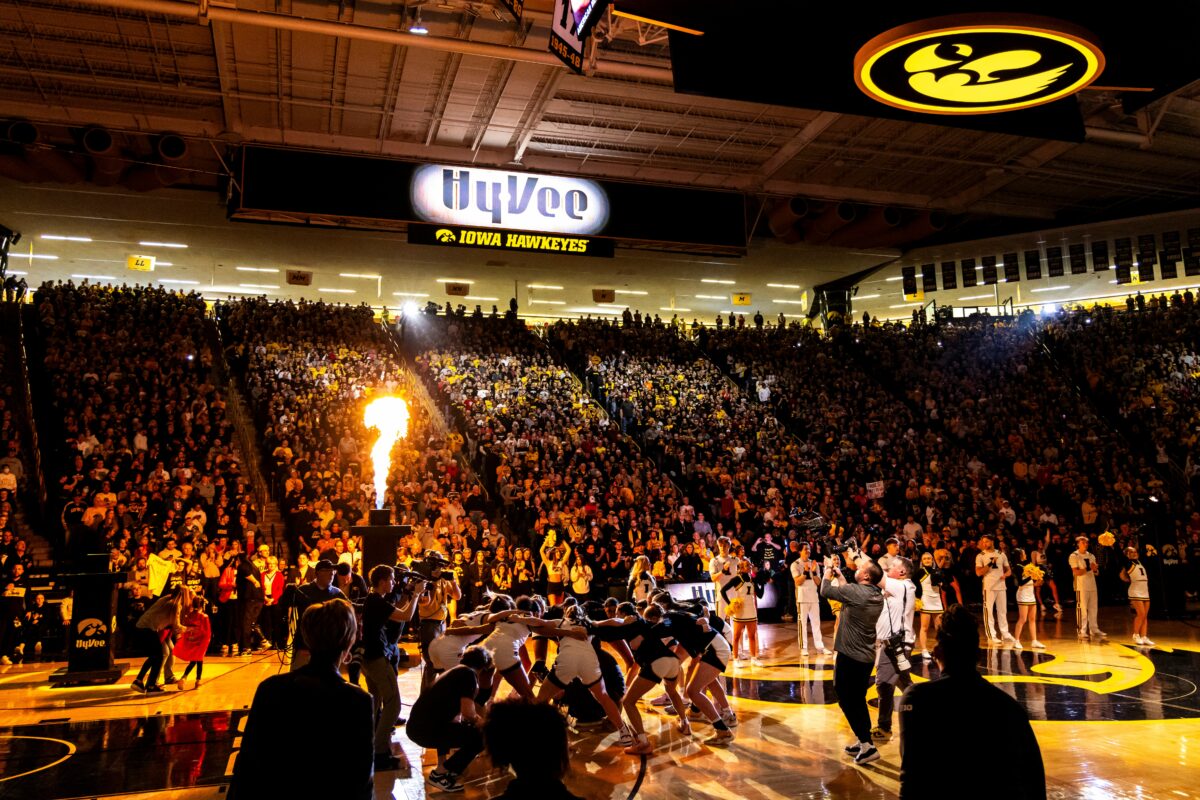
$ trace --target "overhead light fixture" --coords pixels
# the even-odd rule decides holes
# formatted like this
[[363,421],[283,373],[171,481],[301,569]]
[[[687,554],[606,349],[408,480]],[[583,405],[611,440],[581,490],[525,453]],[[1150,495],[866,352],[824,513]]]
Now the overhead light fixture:
[[164,284],[196,285],[199,285],[199,281],[178,279],[157,279],[157,282]]
[[188,248],[188,245],[180,243],[176,243],[152,241],[138,241],[139,246],[148,247],[155,247],[179,249],[184,249]]
[[47,235],[45,234],[40,236],[41,239],[46,240],[63,241],[89,243],[93,241],[90,237],[54,235]]
[[994,299],[994,294],[983,294],[979,295],[974,295],[958,298],[958,299],[962,301],[980,299]]
[[107,275],[83,274],[72,274],[71,277],[79,279],[100,280],[116,280],[115,276]]
[[239,287],[243,288],[258,289],[278,289],[281,287],[278,285],[252,284],[246,283],[248,284],[239,284]]
[[319,287],[317,291],[323,292],[330,293],[347,294],[354,293],[357,291],[352,289],[338,288],[331,288]]
[[112,263],[127,264],[126,260],[122,259],[103,259],[81,258],[76,258],[72,261],[95,263]]
[[436,282],[444,284],[449,283],[458,283],[470,285],[474,285],[475,281],[467,279],[441,278],[437,278]]
[[880,294],[871,294],[869,295],[859,295],[852,298],[856,300],[861,300],[876,299],[880,297]]
[[693,309],[680,307],[676,308],[666,307],[660,307],[660,311],[680,312],[687,313],[691,313]]
[[734,280],[718,279],[713,279],[701,279],[702,283],[710,284],[733,285],[736,283]]
[[174,266],[173,262],[165,261],[156,261],[156,267],[169,267]]
[[893,276],[895,277],[890,277],[886,278],[887,283],[888,282],[894,282],[899,281],[903,279],[903,276]]
[[769,283],[765,285],[770,288],[775,288],[790,289],[797,290],[801,288],[801,285],[791,284]]
[[778,304],[800,305],[804,305],[806,301],[800,300],[777,299],[773,299],[772,302]]
[[420,8],[417,8],[413,19],[408,28],[408,33],[425,36],[429,33],[428,28],[423,25]]
[[469,301],[486,302],[498,302],[498,298],[494,297],[480,296],[468,295],[462,298]]
[[531,304],[537,304],[560,305],[566,305],[565,301],[555,300],[550,300],[532,299],[528,301]]
[[11,256],[13,258],[21,258],[35,260],[59,260],[59,256],[55,255],[41,254],[24,254],[16,253]]
[[339,277],[361,279],[378,280],[382,276],[375,274],[353,273],[339,273]]
[[428,293],[410,292],[393,292],[392,295],[400,297],[427,298],[430,296]]
[[11,270],[7,270],[7,274],[11,275],[20,276],[26,276],[29,274],[24,271]]
[[1043,288],[1032,289],[1031,292],[1036,293],[1048,292],[1055,291],[1067,290],[1071,288],[1069,285],[1059,285],[1061,286],[1041,287]]
[[644,296],[648,295],[648,292],[639,290],[614,290],[614,294],[619,295],[640,296]]
[[806,315],[802,314],[784,314],[783,316],[786,318],[802,319],[806,318]]
[[698,294],[693,296],[697,299],[714,300],[719,300],[723,301],[727,298],[723,295],[718,296],[716,295],[712,295]]
[[564,287],[559,285],[537,284],[529,284],[528,287],[530,289],[553,290],[557,291],[565,289]]
[[234,268],[238,271],[261,273],[277,273],[281,270],[274,268],[262,268],[246,266],[238,266]]

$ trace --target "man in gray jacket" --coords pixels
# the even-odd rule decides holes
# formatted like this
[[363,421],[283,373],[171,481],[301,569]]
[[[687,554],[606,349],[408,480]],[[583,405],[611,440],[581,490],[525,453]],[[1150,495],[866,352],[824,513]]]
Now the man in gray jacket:
[[840,707],[857,739],[845,749],[859,765],[877,760],[880,756],[871,739],[871,723],[866,698],[871,673],[876,657],[876,624],[885,603],[879,585],[884,573],[874,561],[864,557],[853,575],[854,582],[835,586],[831,581],[840,576],[831,558],[826,560],[820,594],[827,599],[838,601],[843,605],[835,641],[836,657],[834,675],[834,687]]

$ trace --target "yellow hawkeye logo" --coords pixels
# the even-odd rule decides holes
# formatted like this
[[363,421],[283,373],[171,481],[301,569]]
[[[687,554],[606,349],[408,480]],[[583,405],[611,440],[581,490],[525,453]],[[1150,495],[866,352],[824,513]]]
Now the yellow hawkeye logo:
[[1091,34],[1066,23],[1051,19],[989,14],[962,17],[942,17],[895,28],[876,37],[860,49],[855,60],[855,77],[860,89],[873,99],[904,110],[937,114],[985,114],[1025,109],[1066,97],[1090,85],[1104,69],[1105,58]]
[[445,243],[452,243],[456,241],[456,237],[453,231],[446,229],[440,229],[435,232],[435,237],[437,241]]

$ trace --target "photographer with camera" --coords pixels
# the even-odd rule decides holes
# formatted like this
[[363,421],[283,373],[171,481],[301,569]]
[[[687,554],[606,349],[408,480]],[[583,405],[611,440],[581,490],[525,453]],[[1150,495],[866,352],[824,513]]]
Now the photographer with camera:
[[915,641],[914,617],[916,600],[922,590],[911,581],[912,562],[904,556],[894,556],[891,561],[889,569],[883,580],[885,607],[876,624],[877,652],[875,684],[878,692],[878,723],[871,733],[874,740],[884,742],[891,741],[893,700],[897,687],[903,692],[911,685],[911,658]]
[[391,737],[393,729],[398,722],[401,709],[401,699],[398,687],[399,650],[397,642],[405,623],[411,620],[417,605],[417,598],[425,584],[419,577],[408,581],[400,594],[395,594],[396,572],[390,565],[377,565],[370,572],[371,590],[363,602],[362,669],[375,709],[375,770],[395,770],[401,768],[401,762],[391,754]]
[[413,562],[414,572],[427,581],[419,597],[417,609],[419,617],[419,643],[424,666],[421,685],[423,690],[432,682],[434,672],[428,651],[430,643],[444,632],[449,616],[448,601],[462,599],[462,591],[457,582],[443,575],[450,563],[436,551],[427,551],[424,562]]
[[833,585],[834,576],[850,577],[838,570],[832,557],[826,556],[820,593],[822,597],[842,604],[841,618],[835,637],[836,659],[834,673],[834,686],[840,707],[857,739],[845,749],[859,765],[877,760],[880,756],[871,739],[871,723],[866,697],[870,676],[876,657],[876,624],[885,604],[879,584],[883,576],[878,564],[868,559],[862,559],[853,575],[853,582],[838,586]]
[[1000,645],[1014,641],[1008,629],[1007,616],[1007,592],[1005,580],[1013,574],[1006,554],[995,549],[992,537],[985,535],[979,538],[980,551],[975,557],[975,573],[982,579],[984,627],[989,644]]

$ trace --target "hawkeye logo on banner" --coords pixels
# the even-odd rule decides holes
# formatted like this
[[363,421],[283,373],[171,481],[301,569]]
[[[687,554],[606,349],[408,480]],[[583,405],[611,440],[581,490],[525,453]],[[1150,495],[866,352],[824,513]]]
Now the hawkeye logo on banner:
[[507,231],[456,226],[443,226],[418,223],[410,223],[408,227],[408,241],[413,244],[419,244],[549,253],[553,254],[613,257],[616,243],[612,240],[588,237],[564,236],[518,231]]
[[555,0],[554,14],[551,21],[551,34],[548,49],[562,60],[570,69],[579,74],[583,74],[583,60],[585,46],[592,28],[601,17],[610,0]]
[[1105,57],[1092,33],[1067,23],[1047,18],[1005,14],[978,14],[934,18],[894,28],[870,40],[857,53],[854,66],[856,83],[863,92],[879,102],[908,111],[949,115],[987,114],[1019,110],[1049,103],[1080,91],[1092,83],[1105,68]]

